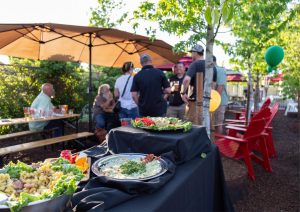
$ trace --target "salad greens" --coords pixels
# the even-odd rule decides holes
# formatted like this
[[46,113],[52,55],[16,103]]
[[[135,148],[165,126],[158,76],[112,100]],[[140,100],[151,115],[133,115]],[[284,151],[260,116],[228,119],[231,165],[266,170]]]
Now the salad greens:
[[9,207],[12,212],[16,212],[21,211],[22,208],[26,206],[31,202],[40,200],[41,199],[40,196],[35,196],[21,191],[20,196],[18,201],[8,201],[7,203]]
[[126,174],[129,175],[135,173],[142,173],[146,172],[146,165],[143,163],[139,163],[135,161],[129,161],[125,163],[120,166],[121,172],[122,174]]
[[77,188],[76,184],[76,180],[74,176],[62,176],[57,182],[54,187],[52,193],[48,193],[46,192],[41,195],[36,196],[34,195],[23,192],[21,192],[18,201],[8,201],[7,203],[9,207],[12,212],[17,212],[21,211],[22,208],[26,206],[31,202],[32,202],[45,199],[53,199],[58,197],[62,195],[63,194],[67,195],[71,195],[75,192]]
[[76,182],[76,177],[72,177],[62,176],[58,182],[56,184],[52,192],[52,196],[51,199],[55,198],[63,194],[67,195],[71,195],[72,194],[76,191],[77,187]]
[[131,121],[132,125],[137,128],[142,128],[152,130],[162,131],[167,130],[174,130],[183,129],[184,133],[185,132],[189,131],[192,127],[192,122],[187,121],[183,121],[177,118],[171,117],[145,117],[143,118],[135,118],[137,119]]
[[32,167],[22,162],[18,161],[16,164],[11,161],[10,161],[8,165],[7,165],[2,169],[0,171],[1,174],[9,174],[11,178],[18,178],[20,177],[20,173],[23,171],[29,172],[33,172],[35,170]]
[[[72,195],[76,191],[77,187],[77,182],[81,180],[84,176],[83,172],[75,165],[69,163],[69,161],[62,158],[60,158],[55,161],[51,163],[50,168],[54,171],[61,171],[64,175],[59,178],[55,183],[54,187],[46,192],[41,193],[36,195],[27,193],[22,191],[19,196],[16,200],[7,200],[6,204],[12,212],[17,212],[21,211],[23,207],[27,206],[30,203],[35,201],[49,199],[53,199],[58,197],[62,195]],[[0,169],[0,174],[9,174],[11,179],[19,179],[21,171],[32,173],[38,170],[33,168],[33,167],[22,162],[18,161],[16,164],[11,162],[2,169]],[[73,175],[68,175],[71,173]]]
[[[83,172],[78,168],[77,167],[76,165],[70,164],[70,162],[64,159],[61,159],[65,161],[61,161],[64,163],[56,163],[60,165],[54,165],[54,162],[53,165],[51,167],[52,170],[58,171],[62,171],[64,174],[73,173],[74,176],[75,174],[75,179],[78,181],[80,181],[84,176]],[[67,161],[68,163],[65,162]]]

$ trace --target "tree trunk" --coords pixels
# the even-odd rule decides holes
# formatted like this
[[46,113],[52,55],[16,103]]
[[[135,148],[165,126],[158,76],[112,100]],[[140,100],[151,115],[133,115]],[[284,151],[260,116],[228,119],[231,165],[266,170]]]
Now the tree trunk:
[[254,98],[255,96],[254,101],[254,111],[258,111],[259,110],[260,94],[260,88],[259,79],[260,81],[259,77],[259,73],[257,71],[256,78],[256,88]]
[[247,106],[246,121],[247,126],[251,118],[251,110],[253,102],[253,92],[252,77],[250,69],[250,65],[249,67],[248,76],[248,86],[247,95],[248,93],[247,98]]
[[213,59],[213,55],[214,35],[214,30],[212,26],[207,26],[206,47],[205,68],[204,90],[203,93],[204,93],[203,100],[203,123],[206,128],[208,136],[210,137],[210,116],[209,107],[210,105],[211,87],[213,75],[213,66],[214,68]]
[[300,120],[300,91],[298,91],[298,117]]

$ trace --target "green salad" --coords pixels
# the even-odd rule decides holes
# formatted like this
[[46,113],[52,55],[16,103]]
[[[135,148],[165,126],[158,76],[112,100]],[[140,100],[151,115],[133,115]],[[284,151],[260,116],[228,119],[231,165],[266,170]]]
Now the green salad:
[[63,195],[71,195],[77,190],[77,182],[81,180],[84,176],[81,170],[67,160],[60,158],[53,162],[46,161],[28,165],[19,161],[16,163],[11,162],[2,169],[0,171],[0,193],[1,193],[7,196],[7,201],[1,205],[7,205],[12,212],[17,212],[30,203],[40,200],[53,199]]
[[146,129],[153,130],[161,131],[170,130],[177,130],[181,129],[185,132],[191,130],[192,126],[192,122],[180,120],[181,119],[170,117],[146,117],[142,118],[135,118],[137,119],[131,121],[133,127]]

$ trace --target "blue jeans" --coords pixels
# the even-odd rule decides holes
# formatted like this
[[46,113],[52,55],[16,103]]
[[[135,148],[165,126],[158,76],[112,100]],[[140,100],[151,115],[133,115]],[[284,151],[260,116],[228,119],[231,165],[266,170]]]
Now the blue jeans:
[[96,126],[97,129],[100,128],[104,129],[105,127],[105,115],[102,113],[99,114],[95,116]]
[[62,120],[52,120],[43,128],[47,130],[56,128],[53,132],[53,137],[58,137],[63,135],[63,130],[64,124]]
[[108,131],[113,128],[120,126],[120,124],[118,118],[115,113],[108,112],[104,112],[104,113],[97,114],[94,119],[95,119],[96,125],[96,129],[102,128],[100,129],[106,129]]
[[125,108],[121,108],[120,112],[119,113],[119,117],[120,119],[127,118],[135,119],[135,118],[139,117],[138,107],[137,107],[130,109],[131,110]]

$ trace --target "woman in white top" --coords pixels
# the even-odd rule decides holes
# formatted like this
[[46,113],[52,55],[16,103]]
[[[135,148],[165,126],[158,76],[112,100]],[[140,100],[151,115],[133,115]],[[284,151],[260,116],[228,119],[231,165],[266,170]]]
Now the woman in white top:
[[[121,102],[121,109],[119,113],[119,117],[120,119],[127,118],[135,119],[135,118],[139,117],[138,108],[134,101],[133,101],[131,93],[131,89],[133,80],[133,76],[131,76],[132,73],[134,69],[134,66],[132,62],[125,62],[123,65],[122,69],[123,75],[119,77],[116,81],[115,85],[115,89],[114,93],[116,98]],[[126,86],[126,90],[124,92],[124,90]],[[127,87],[126,85],[127,82]]]

